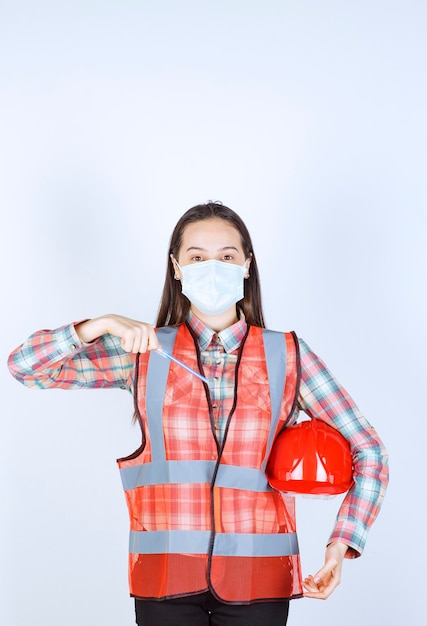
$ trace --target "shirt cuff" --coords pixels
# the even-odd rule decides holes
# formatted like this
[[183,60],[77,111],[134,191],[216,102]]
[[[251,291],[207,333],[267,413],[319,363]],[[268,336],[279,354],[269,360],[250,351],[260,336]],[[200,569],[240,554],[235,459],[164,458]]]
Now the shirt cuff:
[[80,321],[59,328],[57,329],[55,339],[57,354],[61,356],[72,354],[85,348],[89,344],[82,342],[77,333],[75,327],[82,322]]
[[359,523],[347,520],[341,520],[343,521],[338,521],[329,539],[328,544],[337,541],[347,544],[348,550],[346,554],[346,558],[356,558],[361,556],[366,542],[367,534],[367,530]]

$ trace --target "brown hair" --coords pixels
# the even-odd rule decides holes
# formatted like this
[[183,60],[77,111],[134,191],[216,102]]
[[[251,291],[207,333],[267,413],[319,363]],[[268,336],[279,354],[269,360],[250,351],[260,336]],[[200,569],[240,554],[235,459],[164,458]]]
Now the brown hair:
[[260,283],[257,265],[250,236],[246,226],[241,218],[232,210],[219,202],[209,202],[205,204],[197,205],[189,209],[179,220],[175,227],[171,237],[168,253],[166,276],[156,326],[175,326],[186,321],[190,307],[190,301],[182,294],[180,281],[175,280],[174,276],[175,272],[170,259],[171,254],[178,259],[184,231],[187,225],[194,222],[215,218],[219,218],[228,222],[236,228],[240,235],[245,258],[251,257],[250,276],[245,281],[244,298],[237,303],[237,308],[243,312],[248,323],[265,328],[264,318],[262,308]]

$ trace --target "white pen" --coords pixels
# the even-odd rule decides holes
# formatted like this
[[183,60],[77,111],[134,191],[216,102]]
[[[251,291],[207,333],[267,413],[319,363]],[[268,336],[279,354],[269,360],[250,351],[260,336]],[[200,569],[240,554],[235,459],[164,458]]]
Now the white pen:
[[197,372],[176,358],[167,352],[159,348],[155,350],[158,354],[176,363],[197,377],[204,382],[207,383],[209,382],[208,379],[198,372]]

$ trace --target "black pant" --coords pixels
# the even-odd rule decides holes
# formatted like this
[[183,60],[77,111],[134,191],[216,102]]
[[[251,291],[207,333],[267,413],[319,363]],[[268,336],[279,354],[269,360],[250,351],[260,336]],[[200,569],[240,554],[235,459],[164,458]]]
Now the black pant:
[[137,626],[271,626],[286,626],[290,601],[268,602],[261,602],[248,605],[224,604],[215,599],[211,593],[207,592],[193,596],[168,600],[153,601],[147,600],[135,600],[136,620]]

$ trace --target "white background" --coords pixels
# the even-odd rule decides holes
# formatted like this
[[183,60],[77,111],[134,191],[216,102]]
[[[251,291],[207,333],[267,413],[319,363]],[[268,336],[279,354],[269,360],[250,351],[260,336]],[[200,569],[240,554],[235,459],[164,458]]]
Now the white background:
[[[260,268],[268,327],[280,330],[295,329],[327,362],[383,438],[391,456],[391,483],[381,514],[371,531],[363,558],[345,562],[342,585],[328,601],[299,600],[292,603],[289,625],[425,625],[425,453],[426,173],[426,6],[424,0],[248,0],[242,1],[94,0],[0,1],[0,172],[2,304],[1,358],[34,331],[112,311],[154,322],[165,270],[167,241],[179,216],[192,205],[212,199],[222,201],[243,216],[252,234]],[[1,414],[0,623],[9,626],[123,626],[133,624],[133,606],[127,591],[127,514],[115,460],[138,446],[138,431],[131,426],[132,400],[125,392],[37,392],[26,390],[10,377],[4,364],[1,376]],[[304,575],[320,568],[339,500],[300,500],[298,518]]]

